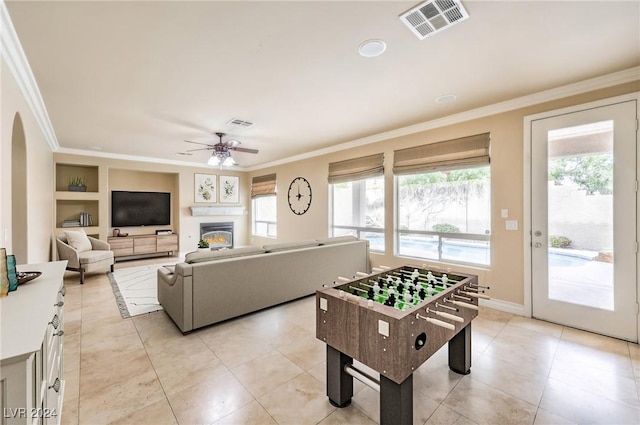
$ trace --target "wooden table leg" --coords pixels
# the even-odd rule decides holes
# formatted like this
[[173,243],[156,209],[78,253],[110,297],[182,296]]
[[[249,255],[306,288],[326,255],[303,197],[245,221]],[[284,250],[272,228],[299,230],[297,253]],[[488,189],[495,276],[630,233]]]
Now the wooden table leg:
[[413,374],[411,374],[400,385],[380,374],[380,425],[413,425]]
[[353,378],[345,372],[345,365],[351,365],[353,360],[352,358],[330,346],[326,344],[327,350],[327,360],[326,364],[327,380],[327,395],[331,404],[336,407],[345,407],[351,404],[351,400],[353,395]]
[[459,374],[465,375],[470,373],[471,363],[471,322],[457,333],[448,343],[449,357],[449,366],[451,370]]

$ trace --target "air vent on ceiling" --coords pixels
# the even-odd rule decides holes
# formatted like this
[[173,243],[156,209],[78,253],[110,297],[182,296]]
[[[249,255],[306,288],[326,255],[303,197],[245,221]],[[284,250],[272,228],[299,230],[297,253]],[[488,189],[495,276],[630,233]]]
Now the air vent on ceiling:
[[227,122],[226,124],[231,126],[242,127],[250,127],[254,125],[254,123],[247,121],[235,118]]
[[455,24],[468,18],[469,16],[459,0],[429,0],[411,9],[400,16],[400,20],[411,29],[411,30],[418,38],[422,40]]

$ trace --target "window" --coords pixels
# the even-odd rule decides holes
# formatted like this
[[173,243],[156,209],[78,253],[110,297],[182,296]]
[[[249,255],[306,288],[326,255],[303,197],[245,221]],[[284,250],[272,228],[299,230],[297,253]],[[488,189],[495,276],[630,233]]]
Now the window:
[[277,219],[276,196],[274,195],[254,198],[252,201],[253,217],[253,236],[273,237],[277,237]]
[[276,174],[261,176],[252,178],[251,194],[252,200],[252,234],[256,236],[271,237],[275,238],[277,235],[277,209],[276,186]]
[[385,248],[384,227],[384,154],[376,154],[370,156],[352,159],[329,164],[329,176],[331,203],[330,232],[331,236],[353,235],[370,241],[370,250],[383,252]]
[[370,249],[376,251],[384,251],[385,247],[384,240],[384,177],[377,177],[367,179],[333,184],[331,188],[332,192],[332,236],[338,236],[351,234],[370,241]]
[[490,264],[491,202],[490,193],[489,134],[468,137],[394,152],[394,171],[396,175],[397,215],[396,250],[398,255],[440,261],[485,266]]

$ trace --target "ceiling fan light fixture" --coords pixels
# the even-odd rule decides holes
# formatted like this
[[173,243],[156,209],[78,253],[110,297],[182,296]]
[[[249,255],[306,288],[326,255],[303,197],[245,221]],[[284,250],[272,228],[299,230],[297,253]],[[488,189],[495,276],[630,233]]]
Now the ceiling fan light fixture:
[[207,162],[208,165],[213,166],[220,166],[220,170],[224,166],[229,167],[237,165],[231,155],[231,151],[235,151],[247,153],[257,154],[259,150],[237,147],[242,143],[233,139],[223,142],[222,138],[226,134],[218,132],[216,134],[219,138],[219,142],[215,144],[209,144],[184,140],[188,143],[197,144],[207,146],[204,148],[194,149],[186,152],[196,151],[211,150],[211,155]]
[[215,152],[214,151],[208,161],[208,165],[214,166],[218,166],[220,164],[220,160],[219,159],[215,154]]

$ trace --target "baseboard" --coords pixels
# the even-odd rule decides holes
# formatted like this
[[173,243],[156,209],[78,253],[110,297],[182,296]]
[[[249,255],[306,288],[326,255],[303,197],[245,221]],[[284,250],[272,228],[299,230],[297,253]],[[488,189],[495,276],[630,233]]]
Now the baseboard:
[[527,316],[524,305],[509,302],[495,299],[488,300],[480,299],[480,305],[484,307],[490,308],[501,311],[521,316]]

